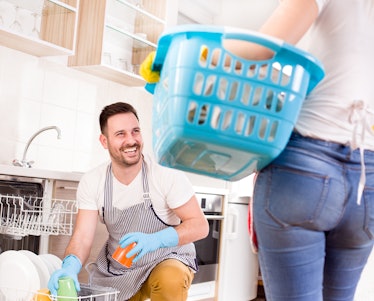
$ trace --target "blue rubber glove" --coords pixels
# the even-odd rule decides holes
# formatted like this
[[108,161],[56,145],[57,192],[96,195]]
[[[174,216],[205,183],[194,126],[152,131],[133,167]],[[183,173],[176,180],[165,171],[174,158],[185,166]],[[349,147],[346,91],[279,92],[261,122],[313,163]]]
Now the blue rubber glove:
[[134,255],[137,254],[137,255],[133,260],[134,263],[141,259],[144,255],[148,253],[156,250],[160,248],[173,247],[178,245],[179,239],[177,231],[173,227],[169,227],[158,232],[148,234],[139,232],[132,232],[125,235],[120,239],[119,243],[123,249],[124,248],[135,241],[136,245],[131,251],[127,253],[126,257],[129,258]]
[[79,259],[79,258],[72,254],[65,257],[62,263],[62,268],[55,271],[51,276],[48,283],[48,288],[51,294],[52,295],[57,296],[57,291],[59,287],[58,280],[63,277],[69,277],[73,279],[75,286],[76,290],[80,292],[80,285],[77,277],[82,267],[82,265]]

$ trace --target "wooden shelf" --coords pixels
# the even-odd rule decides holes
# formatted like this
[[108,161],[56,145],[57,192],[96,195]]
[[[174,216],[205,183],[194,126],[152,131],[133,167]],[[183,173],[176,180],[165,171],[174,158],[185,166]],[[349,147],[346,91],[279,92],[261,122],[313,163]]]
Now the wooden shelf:
[[146,83],[142,77],[136,74],[132,73],[122,70],[106,65],[88,65],[84,66],[77,66],[73,67],[73,68],[105,79],[122,84],[128,86],[144,86]]
[[156,50],[158,38],[165,29],[165,20],[166,0],[141,0],[141,7],[128,0],[80,0],[80,12],[75,55],[69,57],[68,66],[115,82],[129,86],[143,86],[146,82],[138,75],[138,68],[150,51]]
[[[23,24],[26,28],[21,28],[22,31],[17,31],[8,24],[4,26],[0,26],[0,45],[11,48],[36,56],[74,55],[75,46],[76,26],[78,18],[78,9],[79,0],[65,0],[59,1],[55,0],[37,1],[33,2],[25,1],[20,2],[15,0],[2,1],[7,5],[7,10],[15,12],[15,19],[18,10],[21,11],[28,22]],[[40,32],[38,36],[34,34],[36,28]],[[18,6],[22,4],[26,6]]]

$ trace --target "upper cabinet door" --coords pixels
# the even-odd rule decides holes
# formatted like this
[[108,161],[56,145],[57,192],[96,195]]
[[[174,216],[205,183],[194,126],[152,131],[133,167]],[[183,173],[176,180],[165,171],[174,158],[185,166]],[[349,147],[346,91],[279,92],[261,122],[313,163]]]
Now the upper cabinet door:
[[80,11],[76,51],[74,56],[69,57],[68,65],[103,78],[108,79],[129,86],[141,86],[145,84],[144,80],[139,76],[139,67],[141,63],[149,53],[157,48],[157,42],[159,37],[166,28],[168,12],[168,0],[80,0]]
[[18,50],[32,55],[39,56],[69,55],[73,54],[75,50],[76,28],[78,20],[78,14],[79,0],[0,0],[0,45]]

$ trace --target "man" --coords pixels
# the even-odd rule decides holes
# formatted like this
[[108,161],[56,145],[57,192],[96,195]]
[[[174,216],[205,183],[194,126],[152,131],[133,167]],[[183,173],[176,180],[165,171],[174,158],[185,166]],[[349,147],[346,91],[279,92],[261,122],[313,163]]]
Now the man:
[[[119,300],[141,301],[149,298],[153,301],[186,300],[194,272],[198,270],[193,242],[207,236],[209,229],[208,223],[198,203],[191,185],[186,176],[179,171],[160,166],[150,157],[142,154],[143,142],[137,112],[132,106],[126,103],[119,102],[106,106],[102,111],[100,117],[101,136],[100,141],[103,147],[109,151],[111,161],[101,165],[84,175],[79,184],[77,195],[79,209],[73,235],[66,249],[62,267],[51,276],[48,286],[52,295],[56,295],[58,287],[58,279],[64,276],[72,277],[78,290],[80,286],[76,276],[80,271],[83,263],[87,260],[94,239],[96,223],[98,218],[105,224],[109,233],[109,237],[98,256],[96,265],[90,276],[93,284],[108,287],[115,287],[119,292]],[[134,242],[136,246],[127,256],[137,254],[130,268],[126,268],[114,260],[111,256],[119,244],[124,248]]]

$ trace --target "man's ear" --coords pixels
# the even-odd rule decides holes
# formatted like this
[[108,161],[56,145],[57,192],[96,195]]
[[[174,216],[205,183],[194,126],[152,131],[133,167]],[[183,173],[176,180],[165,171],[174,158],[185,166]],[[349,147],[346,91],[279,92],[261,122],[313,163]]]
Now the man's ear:
[[100,135],[99,139],[100,141],[100,142],[105,149],[106,149],[108,148],[107,143],[107,139],[105,135],[101,134]]

